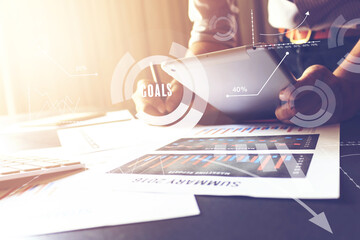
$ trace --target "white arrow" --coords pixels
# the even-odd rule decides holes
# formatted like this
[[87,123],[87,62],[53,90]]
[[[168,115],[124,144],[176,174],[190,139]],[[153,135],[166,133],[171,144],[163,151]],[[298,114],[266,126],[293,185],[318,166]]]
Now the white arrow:
[[[313,217],[309,219],[309,221],[320,227],[329,232],[332,234],[334,234],[333,233],[328,221],[324,212],[322,212],[318,214],[313,210],[306,204],[302,201],[301,200],[296,198],[291,198],[295,201],[312,215]],[[261,178],[257,175],[252,173],[245,170],[241,169],[228,165],[218,162],[213,162],[211,163],[215,164],[232,169],[246,174],[253,177],[257,178]],[[208,160],[202,160],[205,161],[210,161]]]
[[333,234],[332,230],[329,224],[325,214],[324,212],[319,213],[321,214],[317,214],[312,218],[308,220],[320,227]]
[[282,59],[271,74],[260,90],[259,89],[258,93],[254,94],[228,94],[227,93],[226,98],[235,97],[252,96],[258,96],[262,91],[266,85],[270,80],[282,63],[289,54],[289,52],[286,52],[285,56]]
[[305,17],[301,23],[296,27],[292,29],[282,33],[278,33],[266,34],[259,34],[262,35],[270,36],[277,35],[283,35],[289,32],[291,32],[297,29],[305,22],[307,18],[310,14],[308,10],[305,14]]
[[309,219],[309,221],[320,227],[329,232],[333,234],[333,233],[328,221],[324,212],[322,212],[318,214],[302,201],[299,199],[293,198],[294,202],[295,201],[310,213],[313,217]]

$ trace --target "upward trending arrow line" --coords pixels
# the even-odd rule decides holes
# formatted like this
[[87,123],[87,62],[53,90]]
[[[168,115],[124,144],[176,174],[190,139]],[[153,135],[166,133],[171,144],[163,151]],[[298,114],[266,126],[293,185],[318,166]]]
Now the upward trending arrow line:
[[281,35],[285,35],[285,34],[293,31],[297,29],[305,22],[307,18],[310,14],[310,13],[308,10],[305,14],[305,16],[302,22],[296,27],[290,30],[286,31],[282,33],[278,33],[266,34],[259,34],[261,35],[270,36]]
[[282,63],[289,54],[289,52],[286,52],[285,56],[282,59],[271,74],[267,80],[258,92],[259,93],[251,94],[228,94],[227,93],[226,98],[235,97],[253,96],[258,96],[262,91],[266,85],[270,80]]

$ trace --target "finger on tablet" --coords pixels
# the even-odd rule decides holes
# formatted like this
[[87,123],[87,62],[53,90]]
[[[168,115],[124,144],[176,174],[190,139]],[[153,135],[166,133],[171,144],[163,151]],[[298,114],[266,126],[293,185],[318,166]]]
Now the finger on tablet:
[[285,104],[278,107],[275,112],[276,117],[281,121],[286,123],[290,123],[290,119],[295,116],[296,112],[295,108],[291,108],[289,104]]

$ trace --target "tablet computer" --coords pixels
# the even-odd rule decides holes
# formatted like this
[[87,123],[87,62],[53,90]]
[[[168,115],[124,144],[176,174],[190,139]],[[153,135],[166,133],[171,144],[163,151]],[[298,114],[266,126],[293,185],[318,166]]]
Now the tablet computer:
[[[278,56],[274,50],[263,48],[254,48],[251,46],[244,46],[235,48],[179,59],[169,61],[162,63],[162,69],[196,94],[201,97],[201,93],[198,86],[195,90],[195,84],[181,76],[190,76],[184,71],[194,72],[192,68],[197,68],[200,66],[204,69],[209,90],[208,99],[208,103],[235,120],[243,120],[266,119],[275,118],[275,110],[279,103],[279,91],[295,81],[294,77],[285,66],[283,62],[289,53],[284,54],[284,56]],[[196,77],[193,77],[193,81],[197,81]]]

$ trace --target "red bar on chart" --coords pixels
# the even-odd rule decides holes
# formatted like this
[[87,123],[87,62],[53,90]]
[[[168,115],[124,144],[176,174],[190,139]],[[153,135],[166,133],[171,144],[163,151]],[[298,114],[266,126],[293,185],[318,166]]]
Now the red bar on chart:
[[202,166],[204,168],[208,166],[213,162],[219,158],[221,156],[215,156],[217,157],[213,157],[212,160],[208,161],[207,163]]
[[204,132],[203,135],[209,134],[209,133],[214,130],[216,129],[211,129],[209,130]]
[[207,155],[205,155],[203,156],[193,163],[193,165],[196,165],[200,162],[207,157],[209,156]]
[[233,132],[233,133],[239,130],[241,128],[237,128],[231,132]]
[[128,166],[128,168],[130,168],[138,164],[141,160],[137,160],[137,161]]
[[224,129],[222,128],[221,128],[217,130],[210,135],[213,135],[217,133],[222,130]]
[[225,162],[233,156],[230,155],[226,157],[221,161]]
[[179,156],[181,157],[177,157],[176,159],[164,166],[164,168],[166,168],[172,165],[178,161],[179,160],[183,159],[184,156]]
[[202,129],[202,130],[196,133],[195,135],[199,135],[199,134],[204,132],[208,130],[209,129]]
[[220,134],[224,134],[233,128],[229,128],[227,129],[223,132]]
[[170,156],[168,157],[163,160],[159,159],[161,160],[157,163],[151,166],[150,168],[154,168],[158,166],[163,164],[165,162],[173,157],[174,156]]
[[240,132],[243,132],[251,128],[245,128]]
[[237,156],[236,162],[241,162],[245,156],[246,155],[240,155],[242,156]]
[[280,168],[284,161],[285,157],[286,156],[281,156],[277,163],[276,162],[275,168],[278,169]]
[[271,159],[273,157],[270,155],[268,156],[267,156],[263,162],[261,164],[258,169],[260,171],[262,171]]
[[251,162],[255,162],[255,161],[258,157],[259,156],[255,156],[249,161]]
[[148,159],[151,159],[153,157],[151,156],[146,156],[142,158],[132,164],[127,167],[130,168],[138,164],[138,163]]
[[256,127],[255,127],[251,129],[249,133],[251,133],[257,129]]
[[191,156],[187,159],[180,163],[183,164],[184,164],[188,162],[192,159],[198,155],[193,155]]
[[[149,161],[147,161],[140,165],[141,167],[146,165],[150,163],[159,159],[161,157],[159,156],[158,156],[153,159]],[[131,166],[134,165],[133,163]]]

